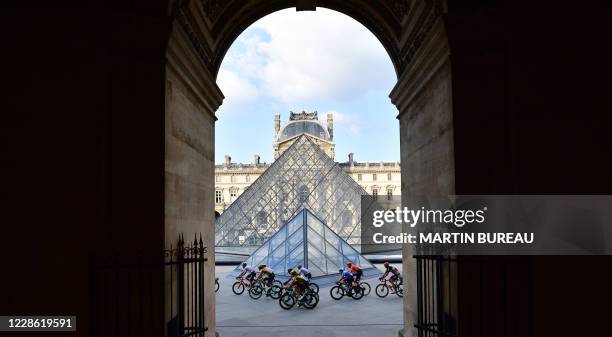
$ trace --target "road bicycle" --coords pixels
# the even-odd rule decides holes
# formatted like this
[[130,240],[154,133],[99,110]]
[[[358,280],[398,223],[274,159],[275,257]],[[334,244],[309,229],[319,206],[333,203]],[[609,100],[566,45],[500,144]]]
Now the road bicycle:
[[377,295],[382,298],[386,297],[389,293],[391,291],[399,297],[403,297],[403,281],[401,277],[394,284],[387,279],[378,279],[382,282],[376,286],[375,291]]
[[311,310],[318,304],[319,300],[319,295],[310,288],[306,288],[303,294],[299,300],[298,298],[297,291],[292,287],[285,291],[279,300],[279,304],[283,309],[288,310],[295,306],[296,303],[299,306],[303,306],[307,309]]
[[259,299],[264,293],[268,296],[274,299],[280,299],[282,292],[282,287],[277,284],[279,283],[274,282],[270,285],[262,279],[257,279],[252,287],[248,291],[250,297],[254,299]]
[[251,282],[247,281],[244,277],[236,277],[237,281],[232,285],[232,289],[233,293],[237,295],[241,295],[244,291],[246,289],[252,288],[251,287]]
[[356,300],[361,299],[364,295],[364,291],[365,289],[358,285],[356,286],[350,286],[345,283],[337,281],[335,286],[330,289],[330,296],[335,300],[339,300],[346,296],[350,297]]

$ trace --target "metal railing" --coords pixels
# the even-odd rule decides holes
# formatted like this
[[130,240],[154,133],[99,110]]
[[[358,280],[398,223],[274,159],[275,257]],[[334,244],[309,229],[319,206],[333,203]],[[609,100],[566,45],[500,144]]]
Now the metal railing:
[[457,336],[456,312],[457,304],[456,298],[457,260],[453,257],[416,255],[415,257],[417,264],[417,324],[415,324],[419,337],[440,336],[446,336],[453,337]]
[[90,258],[89,292],[90,300],[89,335],[97,337],[130,336],[162,336],[165,330],[167,337],[203,336],[208,329],[205,325],[205,307],[204,284],[206,252],[201,236],[188,243],[180,235],[176,247],[165,251],[157,257],[146,258],[139,255],[120,255]]

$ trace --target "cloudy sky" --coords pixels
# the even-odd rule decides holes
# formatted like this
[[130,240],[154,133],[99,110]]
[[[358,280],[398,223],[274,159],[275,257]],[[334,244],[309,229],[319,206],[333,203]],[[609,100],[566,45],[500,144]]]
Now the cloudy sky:
[[289,111],[315,110],[319,111],[319,119],[325,121],[327,112],[334,111],[334,137],[336,144],[336,161],[346,161],[348,153],[353,152],[357,161],[399,161],[399,135],[398,122],[395,118],[397,111],[388,98],[396,79],[392,64],[384,48],[372,33],[354,19],[334,11],[319,8],[314,12],[297,12],[293,9],[283,10],[264,17],[245,30],[234,43],[226,55],[221,67],[217,81],[225,96],[224,102],[217,113],[216,132],[216,163],[222,163],[225,154],[230,154],[233,162],[251,162],[254,154],[259,154],[263,161],[271,162],[273,158],[272,145],[274,134],[274,114],[280,111],[282,124],[287,121]]

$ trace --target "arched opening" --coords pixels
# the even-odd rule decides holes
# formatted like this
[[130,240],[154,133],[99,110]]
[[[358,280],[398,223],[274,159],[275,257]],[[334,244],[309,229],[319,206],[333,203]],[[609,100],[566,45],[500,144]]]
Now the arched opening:
[[[399,197],[400,183],[398,111],[387,96],[397,81],[396,72],[388,54],[378,39],[364,26],[352,18],[336,11],[321,8],[314,12],[297,12],[291,9],[277,11],[257,21],[243,31],[226,53],[217,77],[217,83],[225,96],[223,104],[216,113],[218,119],[215,124],[216,178],[215,190],[222,191],[240,184],[240,196],[236,201],[214,205],[222,214],[216,222],[215,248],[224,264],[216,268],[222,288],[230,289],[242,262],[247,262],[247,268],[265,263],[282,280],[293,262],[308,268],[325,295],[332,285],[322,283],[337,278],[338,270],[347,263],[331,253],[332,249],[356,260],[367,258],[362,264],[376,263],[369,271],[368,283],[382,271],[382,257],[353,254],[349,247],[360,249],[360,193],[370,193],[371,185],[381,182],[394,185]],[[277,325],[273,332],[283,333],[285,317],[266,310],[276,310],[277,306],[253,307],[259,303],[247,301],[226,291],[217,294],[217,321],[220,334],[239,334],[241,327],[231,323],[239,318],[259,332],[270,329],[259,326],[259,315],[267,316],[267,325]],[[304,245],[298,245],[290,239],[284,244],[284,225],[304,208],[330,227],[326,236],[319,227],[320,238],[314,231],[300,237]],[[353,314],[369,318],[363,324],[380,324],[366,329],[395,335],[402,322],[401,299],[395,298],[382,321],[371,314],[379,311],[373,306],[362,307]],[[301,323],[322,328],[335,323],[333,314],[342,303],[325,301],[317,310],[330,312],[328,322],[304,317]],[[298,142],[302,134],[314,143],[313,147]],[[260,255],[261,247],[269,241],[270,251]],[[352,245],[342,246],[336,236]],[[253,178],[251,184],[246,183],[246,176]],[[396,251],[396,262],[402,251]]]
[[[168,246],[179,232],[201,231],[205,233],[205,245],[213,248],[215,244],[214,220],[210,215],[216,203],[214,164],[215,148],[214,144],[215,130],[216,113],[223,99],[223,94],[215,82],[222,60],[231,44],[246,27],[268,14],[295,5],[290,2],[262,3],[245,5],[232,2],[226,5],[208,8],[193,4],[175,9],[177,18],[174,32],[171,36],[168,51],[166,117],[166,241]],[[397,109],[400,128],[400,161],[405,164],[401,166],[401,192],[453,194],[452,114],[450,95],[450,66],[444,28],[440,15],[443,9],[439,3],[416,3],[410,8],[399,5],[376,6],[368,2],[358,5],[336,0],[321,5],[355,19],[373,33],[383,46],[392,62],[398,80],[389,96]],[[404,327],[412,329],[416,321],[416,283],[408,285],[403,314]],[[371,180],[377,194],[384,195],[388,192],[379,186],[388,186],[386,173],[367,174],[355,173],[355,182]],[[271,230],[261,233],[253,226],[259,219],[255,216],[244,224],[253,227],[250,237],[245,230],[241,235],[232,235],[232,239],[257,242],[258,236],[271,235]],[[214,327],[215,317],[212,292],[207,291],[206,324]],[[416,275],[416,263],[404,253],[403,264],[405,274]],[[206,267],[207,279],[211,283],[215,258],[209,258]],[[256,173],[263,173],[266,168],[261,163],[253,168],[261,171],[248,174],[252,182]],[[290,220],[291,214],[279,214],[278,219]],[[224,162],[228,167],[232,165],[231,158],[225,157]],[[287,201],[291,196],[279,194],[279,199]],[[307,0],[304,9],[314,9]],[[266,212],[270,220],[276,212]],[[350,155],[348,164],[356,161]],[[347,212],[339,212],[346,218]]]

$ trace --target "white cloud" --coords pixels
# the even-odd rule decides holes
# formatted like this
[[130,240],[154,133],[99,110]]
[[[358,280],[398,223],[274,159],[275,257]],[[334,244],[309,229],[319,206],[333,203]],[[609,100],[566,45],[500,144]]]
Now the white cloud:
[[247,79],[240,76],[233,71],[225,69],[220,69],[217,81],[219,86],[226,97],[231,97],[233,101],[242,102],[247,102],[252,101],[258,98],[259,94],[257,87],[251,83]]
[[256,91],[289,104],[300,104],[312,99],[350,100],[354,97],[363,95],[372,90],[390,90],[395,80],[395,74],[388,55],[376,37],[362,25],[353,19],[340,13],[320,8],[315,12],[297,12],[293,9],[287,9],[267,16],[256,22],[241,35],[224,60],[218,79],[219,84],[227,98],[244,100],[244,96],[250,100]]
[[344,113],[336,111],[329,111],[324,114],[331,113],[329,112],[333,113],[335,127],[336,129],[336,125],[345,127],[349,130],[354,134],[358,134],[363,130],[365,122],[358,117],[358,116],[351,114]]

